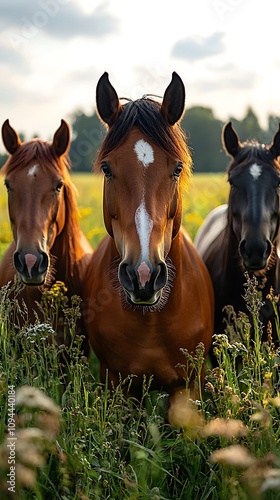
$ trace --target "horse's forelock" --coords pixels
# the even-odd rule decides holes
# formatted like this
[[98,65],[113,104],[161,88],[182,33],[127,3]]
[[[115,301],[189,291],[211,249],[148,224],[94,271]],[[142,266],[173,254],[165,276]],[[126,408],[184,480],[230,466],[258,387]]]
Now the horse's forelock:
[[2,174],[7,175],[15,169],[19,170],[34,161],[39,163],[42,169],[46,171],[51,168],[55,168],[59,172],[66,176],[71,167],[69,159],[66,154],[59,157],[57,157],[50,143],[39,139],[33,139],[33,140],[25,142],[16,150],[14,154],[10,156],[5,164],[2,168]]
[[160,111],[161,105],[159,102],[152,99],[148,96],[144,97],[135,101],[130,101],[123,105],[123,109],[115,123],[109,130],[100,148],[95,164],[95,170],[99,171],[102,159],[103,159],[116,148],[120,146],[134,126],[138,128],[151,140],[171,156],[178,158],[183,164],[185,168],[185,177],[188,177],[191,171],[192,162],[186,139],[185,133],[179,124],[172,126],[168,125]]
[[278,162],[274,158],[267,146],[261,144],[255,140],[243,142],[241,149],[236,156],[231,162],[228,167],[227,172],[229,173],[236,167],[245,167],[249,164],[254,162],[259,164],[272,166],[280,172],[280,166]]

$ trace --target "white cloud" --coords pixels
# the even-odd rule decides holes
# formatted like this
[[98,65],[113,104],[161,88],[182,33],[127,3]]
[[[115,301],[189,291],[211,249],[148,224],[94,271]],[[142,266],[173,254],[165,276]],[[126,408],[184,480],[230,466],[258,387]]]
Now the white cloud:
[[25,0],[11,0],[8,2],[3,0],[0,7],[1,19],[0,26],[12,43],[18,37],[19,41],[22,38],[28,40],[33,38],[42,33],[48,34],[53,37],[61,39],[71,39],[78,36],[98,38],[108,35],[117,31],[118,19],[107,11],[106,5],[98,5],[92,13],[87,14],[76,4],[67,0],[39,0],[35,3]]
[[23,72],[21,71],[27,72],[31,70],[31,67],[28,61],[23,55],[18,52],[13,50],[10,46],[6,45],[4,45],[0,40],[0,65],[5,66],[16,67],[18,72]]
[[209,57],[215,55],[223,54],[225,51],[225,45],[223,40],[225,35],[223,32],[217,32],[205,37],[197,36],[188,37],[181,40],[177,41],[173,47],[171,54],[173,57],[191,61],[195,61]]
[[120,95],[135,99],[146,93],[162,95],[171,78],[172,71],[177,71],[185,82],[187,92],[186,105],[201,104],[212,108],[218,118],[225,119],[230,116],[240,117],[249,104],[262,119],[270,112],[280,114],[279,88],[280,69],[278,62],[278,18],[269,13],[275,11],[276,0],[266,0],[266,9],[254,0],[222,1],[231,5],[231,9],[226,10],[222,19],[218,14],[213,0],[173,0],[166,5],[160,0],[143,0],[139,2],[122,0],[0,0],[0,69],[1,73],[0,90],[0,125],[8,117],[16,129],[25,131],[28,138],[36,131],[44,138],[51,136],[63,117],[67,119],[78,108],[90,114],[94,109],[96,83],[104,71],[108,71],[112,83]]

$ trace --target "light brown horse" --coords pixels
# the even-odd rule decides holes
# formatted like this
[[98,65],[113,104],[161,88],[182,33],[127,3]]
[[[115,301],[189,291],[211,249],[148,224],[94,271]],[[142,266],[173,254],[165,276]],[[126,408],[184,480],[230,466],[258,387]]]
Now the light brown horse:
[[[26,142],[21,142],[18,135],[6,119],[2,127],[2,134],[3,142],[10,155],[2,169],[8,194],[8,207],[13,235],[13,241],[6,252],[0,265],[0,286],[14,279],[15,273],[19,275],[22,281],[26,285],[21,295],[28,307],[31,320],[36,307],[35,302],[40,300],[44,284],[51,285],[55,280],[64,282],[68,290],[68,296],[77,295],[82,296],[82,285],[86,269],[93,250],[79,227],[77,206],[75,196],[76,192],[70,178],[70,163],[67,155],[70,143],[70,131],[68,125],[63,119],[59,128],[55,133],[51,144],[40,139],[36,139]],[[79,333],[85,333],[83,322],[78,325]]]
[[186,232],[181,226],[182,204],[182,189],[188,179],[191,169],[191,159],[179,121],[184,111],[185,91],[181,78],[174,72],[161,104],[148,96],[122,105],[105,72],[97,84],[97,105],[98,113],[109,129],[101,148],[95,166],[96,171],[102,171],[104,175],[104,219],[108,234],[96,249],[90,262],[84,288],[85,318],[89,338],[94,351],[100,360],[101,380],[105,382],[107,375],[110,384],[118,384],[120,379],[134,374],[129,392],[137,397],[141,394],[143,376],[153,376],[152,388],[163,389],[171,393],[176,388],[185,387],[185,372],[178,364],[186,364],[186,359],[180,349],[185,348],[192,354],[200,342],[204,343],[206,355],[212,340],[214,307],[212,285],[206,268]]

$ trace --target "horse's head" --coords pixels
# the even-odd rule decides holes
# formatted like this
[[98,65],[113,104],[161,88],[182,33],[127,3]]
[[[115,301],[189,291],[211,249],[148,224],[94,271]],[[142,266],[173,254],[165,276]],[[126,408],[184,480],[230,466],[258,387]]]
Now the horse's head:
[[254,141],[241,144],[237,135],[230,122],[223,129],[223,140],[225,149],[233,158],[228,170],[228,177],[231,188],[229,198],[229,223],[239,243],[239,251],[245,268],[252,271],[258,271],[266,268],[272,255],[279,227],[279,198],[280,166],[276,159],[280,154],[280,127],[275,135],[272,142],[269,146],[261,145]]
[[188,174],[191,162],[183,132],[178,123],[184,111],[185,92],[183,82],[177,74],[173,73],[172,80],[166,90],[161,104],[155,100],[146,96],[135,101],[130,101],[122,105],[115,90],[109,81],[108,74],[104,73],[97,84],[97,109],[101,120],[107,124],[109,131],[102,145],[95,167],[102,170],[105,178],[104,185],[104,220],[108,233],[112,236],[121,259],[118,272],[118,277],[129,301],[137,305],[152,305],[157,303],[167,282],[168,273],[166,261],[173,238],[177,235],[181,222],[181,193],[182,183]]
[[16,247],[14,255],[14,265],[24,283],[30,285],[39,285],[44,282],[49,266],[49,252],[57,236],[61,233],[65,223],[64,182],[63,170],[61,160],[68,149],[70,140],[69,127],[66,122],[62,120],[59,129],[55,132],[52,144],[47,143],[37,139],[22,143],[18,135],[6,119],[2,127],[2,134],[3,142],[7,150],[11,155],[3,168],[8,196],[8,206],[13,235]]

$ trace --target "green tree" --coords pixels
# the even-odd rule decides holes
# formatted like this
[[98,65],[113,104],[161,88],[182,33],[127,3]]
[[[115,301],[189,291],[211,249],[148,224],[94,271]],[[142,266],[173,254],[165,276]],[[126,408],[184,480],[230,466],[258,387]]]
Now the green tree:
[[97,151],[106,133],[105,127],[101,123],[96,113],[89,116],[80,111],[76,111],[72,117],[71,124],[73,137],[72,140],[70,152],[70,157],[72,164],[73,171],[91,171],[93,166]]
[[260,142],[265,142],[266,137],[266,133],[261,127],[258,120],[257,116],[251,107],[248,107],[245,114],[244,118],[240,121],[233,117],[230,118],[230,119],[240,138],[240,141],[243,142],[247,140],[252,140],[254,139]]
[[265,143],[269,144],[272,140],[276,132],[278,131],[280,123],[280,117],[277,115],[271,115],[271,113],[268,117],[268,127],[266,135]]
[[0,168],[2,168],[2,167],[7,160],[8,159],[8,155],[4,153],[2,153],[4,154],[0,153]]
[[215,117],[212,110],[208,107],[194,106],[187,111],[182,121],[182,126],[186,132],[188,139],[188,144],[191,150],[193,160],[194,172],[212,172],[223,171],[226,169],[227,159],[223,150],[221,139],[221,135],[223,123]]
[[255,139],[261,141],[262,141],[262,138],[263,132],[259,124],[258,118],[257,117],[255,113],[251,107],[248,107],[246,114],[242,122],[243,133],[245,137],[245,138],[250,140]]

